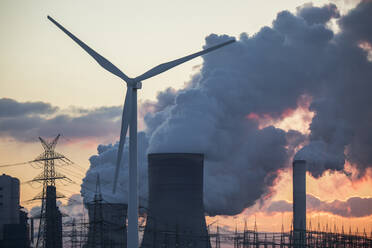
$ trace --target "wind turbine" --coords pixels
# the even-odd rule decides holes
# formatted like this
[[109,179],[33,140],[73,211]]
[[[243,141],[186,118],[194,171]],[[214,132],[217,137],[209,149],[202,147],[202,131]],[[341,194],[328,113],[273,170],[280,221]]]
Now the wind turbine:
[[129,188],[128,211],[128,233],[127,248],[138,248],[138,192],[137,157],[137,90],[141,89],[142,85],[141,81],[148,79],[190,60],[232,43],[235,42],[235,39],[216,45],[206,49],[184,57],[158,65],[139,76],[134,78],[130,78],[109,61],[95,51],[67,30],[50,16],[46,17],[52,22],[97,61],[103,68],[117,76],[126,82],[127,88],[122,117],[121,129],[114,180],[113,192],[115,193],[116,189],[123,149],[128,128],[130,125],[129,136]]

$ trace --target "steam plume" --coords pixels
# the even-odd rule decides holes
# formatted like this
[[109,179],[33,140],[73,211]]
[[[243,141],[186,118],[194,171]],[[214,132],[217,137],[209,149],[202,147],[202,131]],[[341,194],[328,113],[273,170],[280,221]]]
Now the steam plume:
[[[248,116],[268,116],[274,120],[280,120],[288,109],[297,109],[300,96],[307,95],[313,99],[309,109],[315,113],[310,129],[308,144],[295,157],[308,160],[309,170],[315,176],[321,176],[325,170],[342,170],[346,159],[356,164],[361,176],[372,163],[372,130],[369,125],[372,121],[371,97],[372,64],[368,59],[368,47],[372,42],[372,36],[368,26],[372,21],[372,3],[362,2],[346,16],[340,17],[336,6],[332,4],[320,8],[307,5],[300,7],[296,14],[285,11],[279,13],[273,23],[272,27],[264,27],[257,33],[252,36],[243,33],[237,43],[204,57],[203,65],[199,74],[195,75],[185,88],[177,91],[170,89],[159,93],[157,102],[152,103],[148,102],[142,106],[152,110],[144,116],[147,129],[140,135],[142,142],[140,157],[140,183],[142,199],[146,199],[146,153],[159,152],[196,152],[205,154],[205,206],[209,214],[236,214],[253,204],[271,191],[280,170],[287,167],[295,148],[305,139],[302,134],[291,130],[287,132],[272,126],[260,128],[257,120]],[[91,182],[93,173],[105,173],[101,178],[108,177],[106,185],[110,191],[117,146],[100,146],[98,156],[91,157],[91,168],[84,181],[83,186]],[[206,45],[210,46],[231,38],[225,35],[220,36],[213,34],[206,37]],[[333,18],[339,18],[340,32],[335,34],[326,24]],[[124,165],[121,185],[123,190],[127,190],[127,159]],[[121,195],[120,201],[126,202],[126,193]]]

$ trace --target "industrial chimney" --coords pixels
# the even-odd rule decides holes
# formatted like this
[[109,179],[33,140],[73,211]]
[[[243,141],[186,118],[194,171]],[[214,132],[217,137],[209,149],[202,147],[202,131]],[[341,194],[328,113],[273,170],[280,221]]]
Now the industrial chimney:
[[62,215],[59,209],[56,204],[57,195],[55,186],[47,186],[46,191],[46,212],[45,210],[46,216],[46,222],[45,245],[46,248],[63,248],[62,229]]
[[294,228],[293,237],[294,247],[305,247],[306,241],[306,160],[294,160],[293,165],[293,230]]
[[141,248],[152,247],[156,248],[161,247],[182,247],[205,248],[211,247],[205,220],[203,201],[203,154],[185,153],[159,153],[148,155],[149,198],[146,225]]

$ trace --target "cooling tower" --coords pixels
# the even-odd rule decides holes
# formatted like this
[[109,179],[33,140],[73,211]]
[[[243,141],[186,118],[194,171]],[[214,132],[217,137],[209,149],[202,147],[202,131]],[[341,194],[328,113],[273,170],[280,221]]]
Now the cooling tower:
[[294,234],[293,238],[295,247],[305,247],[306,223],[306,160],[294,160],[293,165],[293,224]]
[[149,198],[146,225],[141,248],[154,247],[152,248],[165,247],[178,247],[211,248],[204,215],[203,196],[203,154],[181,153],[158,153],[148,155]]
[[88,239],[85,248],[98,247],[126,248],[126,242],[127,232],[126,228],[127,206],[126,204],[110,203],[102,202],[104,203],[96,203],[96,205],[92,203],[85,204],[87,209],[88,209],[89,221]]

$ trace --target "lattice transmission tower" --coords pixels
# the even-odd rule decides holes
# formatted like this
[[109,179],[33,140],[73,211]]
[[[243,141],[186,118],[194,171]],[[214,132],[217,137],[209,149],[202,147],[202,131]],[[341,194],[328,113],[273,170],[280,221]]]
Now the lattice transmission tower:
[[[69,178],[62,174],[56,171],[56,166],[70,165],[74,163],[62,154],[56,152],[55,149],[60,136],[59,134],[50,142],[48,142],[39,136],[39,139],[45,151],[37,157],[37,158],[29,162],[38,164],[43,170],[39,175],[34,178],[31,182],[41,183],[43,187],[42,191],[31,200],[42,200],[40,215],[38,216],[40,219],[37,240],[36,244],[36,248],[44,248],[55,247],[47,239],[47,233],[51,233],[51,236],[55,236],[55,230],[50,230],[51,228],[48,229],[47,224],[47,219],[51,217],[50,212],[48,215],[47,212],[48,206],[46,205],[54,207],[53,212],[56,208],[55,199],[64,197],[64,195],[60,193],[55,190],[56,180],[64,180],[69,182],[73,182]],[[53,223],[57,220],[49,220],[48,224],[49,223]],[[49,195],[48,196],[48,192],[55,192]],[[47,196],[49,197],[47,202]]]

